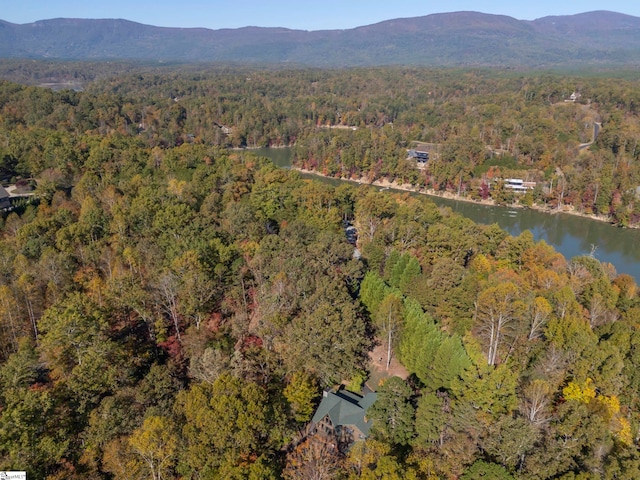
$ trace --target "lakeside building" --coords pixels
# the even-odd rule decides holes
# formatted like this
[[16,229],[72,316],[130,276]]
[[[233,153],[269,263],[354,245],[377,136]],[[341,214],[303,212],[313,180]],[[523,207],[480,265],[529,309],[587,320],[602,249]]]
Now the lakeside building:
[[8,209],[12,206],[11,205],[10,195],[4,187],[0,186],[0,210]]
[[516,192],[520,192],[524,193],[528,190],[534,189],[536,185],[536,182],[528,182],[521,179],[512,178],[510,179],[504,179],[505,188],[511,189]]
[[410,149],[408,152],[408,159],[415,160],[416,164],[418,168],[425,168],[428,162],[429,158],[429,152],[423,150]]

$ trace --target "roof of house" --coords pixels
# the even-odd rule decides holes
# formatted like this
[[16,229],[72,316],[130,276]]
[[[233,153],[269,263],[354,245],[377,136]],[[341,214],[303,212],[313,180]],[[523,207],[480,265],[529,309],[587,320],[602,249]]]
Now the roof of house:
[[0,209],[5,209],[10,207],[11,205],[11,196],[7,191],[6,189],[1,186],[0,187]]
[[377,397],[377,393],[369,393],[363,397],[344,390],[340,390],[336,392],[325,392],[324,396],[317,410],[312,419],[313,424],[320,422],[327,414],[334,426],[349,425],[355,425],[366,437],[371,427],[371,421],[367,421],[365,416],[367,410],[375,401]]

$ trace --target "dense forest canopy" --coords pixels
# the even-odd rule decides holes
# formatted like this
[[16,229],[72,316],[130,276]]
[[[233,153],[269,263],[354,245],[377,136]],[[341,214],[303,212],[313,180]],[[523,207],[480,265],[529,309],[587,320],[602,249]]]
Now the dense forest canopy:
[[[634,280],[589,256],[566,259],[527,232],[512,238],[495,225],[481,226],[420,198],[345,184],[335,187],[307,180],[237,147],[294,145],[299,165],[336,176],[401,179],[405,182],[481,195],[484,180],[521,175],[554,185],[533,191],[532,202],[567,205],[608,215],[620,223],[634,221],[636,215],[638,82],[597,76],[528,75],[510,72],[399,69],[283,70],[217,68],[181,71],[147,68],[93,80],[81,91],[55,90],[0,81],[0,175],[8,182],[35,181],[35,195],[2,215],[0,243],[0,470],[27,470],[32,478],[192,478],[323,478],[454,479],[497,478],[548,479],[638,479],[640,302]],[[365,382],[379,394],[368,413],[374,424],[369,438],[342,452],[305,430],[324,390],[340,384],[359,393]],[[406,161],[406,150],[416,141],[439,145],[439,156],[423,171]],[[375,346],[404,365],[406,381],[371,368],[370,353]],[[345,234],[345,224],[357,228],[357,253]],[[601,124],[599,135],[587,149],[578,147],[593,140],[593,123]]]
[[[40,173],[47,162],[36,152],[44,148],[37,138],[55,126],[59,145],[69,136],[79,134],[122,135],[161,149],[188,143],[235,147],[296,145],[297,165],[333,176],[374,180],[382,178],[436,191],[448,191],[478,200],[490,198],[499,203],[515,203],[594,214],[623,226],[635,225],[640,217],[636,197],[640,177],[637,166],[640,154],[638,116],[640,100],[637,80],[591,75],[529,74],[483,70],[438,70],[395,68],[332,70],[279,70],[220,67],[188,67],[140,68],[137,72],[131,64],[117,64],[118,77],[105,76],[106,64],[96,64],[82,73],[74,73],[73,64],[44,63],[41,73],[27,75],[29,65],[13,61],[3,66],[7,76],[44,82],[48,78],[86,83],[85,91],[58,93],[36,89],[13,100],[15,86],[2,89],[3,129],[26,136],[26,141],[6,146],[5,162],[20,162],[19,174],[28,175]],[[426,169],[418,170],[407,159],[407,150],[427,143],[433,156]],[[520,178],[537,186],[525,196],[516,196],[500,182],[508,178]]]

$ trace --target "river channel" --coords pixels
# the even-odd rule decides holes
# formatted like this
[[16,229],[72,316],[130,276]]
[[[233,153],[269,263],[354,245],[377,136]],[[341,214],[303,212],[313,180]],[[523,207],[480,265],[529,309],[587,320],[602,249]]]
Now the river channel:
[[[507,207],[489,206],[442,198],[437,196],[428,196],[435,204],[442,206],[446,206],[478,223],[485,224],[495,223],[515,237],[525,230],[530,230],[536,241],[542,240],[551,245],[566,258],[593,253],[599,261],[611,263],[619,273],[626,273],[633,276],[640,284],[640,230],[618,228],[603,222],[562,213],[552,214],[526,209],[516,209]],[[269,158],[279,167],[287,168],[291,166],[292,148],[265,148],[251,151],[257,155]],[[311,178],[336,185],[342,180],[324,178],[320,176],[302,174],[306,178]]]

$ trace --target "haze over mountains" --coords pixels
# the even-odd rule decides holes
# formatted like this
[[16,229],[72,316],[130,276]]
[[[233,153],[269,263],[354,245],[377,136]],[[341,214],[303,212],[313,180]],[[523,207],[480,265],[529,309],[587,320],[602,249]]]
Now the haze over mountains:
[[145,25],[125,20],[55,19],[20,25],[0,20],[0,58],[60,59],[69,60],[132,60],[174,62],[211,62],[272,63],[328,67],[390,65],[541,67],[574,66],[620,66],[635,67],[640,65],[640,18],[607,11],[596,11],[569,16],[550,16],[531,21],[519,20],[506,16],[469,12],[457,12],[391,20],[347,30],[304,31],[281,28],[246,27],[237,29],[170,28]]

